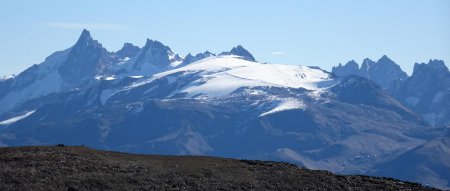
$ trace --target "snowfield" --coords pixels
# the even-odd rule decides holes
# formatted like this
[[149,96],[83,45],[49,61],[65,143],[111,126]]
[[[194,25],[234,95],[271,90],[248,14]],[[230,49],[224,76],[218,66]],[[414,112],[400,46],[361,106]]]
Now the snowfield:
[[37,110],[33,110],[33,111],[28,112],[22,115],[12,118],[2,121],[0,121],[0,125],[9,125],[19,121],[26,118],[27,117],[34,113]]
[[149,78],[128,87],[129,88],[135,88],[161,78],[165,77],[170,78],[169,76],[176,73],[183,73],[183,75],[189,75],[193,74],[201,76],[201,79],[194,81],[187,85],[179,89],[175,93],[187,93],[187,97],[192,97],[200,94],[210,97],[220,97],[228,94],[241,87],[248,87],[269,86],[295,88],[303,88],[309,90],[319,90],[330,86],[334,84],[334,80],[329,73],[321,70],[303,66],[274,64],[264,64],[248,61],[241,59],[237,56],[216,56],[209,57],[182,67],[156,74]]
[[307,107],[302,101],[302,100],[291,98],[286,98],[288,99],[283,99],[285,100],[275,102],[276,106],[277,107],[275,107],[269,111],[263,113],[259,116],[262,117],[271,114],[283,111],[295,109],[303,109],[303,110],[307,109]]

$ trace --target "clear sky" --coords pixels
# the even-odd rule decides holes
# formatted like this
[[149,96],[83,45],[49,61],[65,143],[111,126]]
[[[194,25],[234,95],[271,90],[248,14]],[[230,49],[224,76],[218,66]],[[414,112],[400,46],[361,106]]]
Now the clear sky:
[[414,62],[426,62],[432,58],[443,59],[449,67],[450,57],[450,0],[270,0],[230,0],[222,1],[200,0],[162,0],[158,1],[142,0],[113,1],[93,0],[0,0],[0,76],[17,74],[33,64],[41,63],[50,53],[68,48],[75,43],[83,28],[90,30],[93,38],[98,40],[110,51],[115,51],[121,48],[124,42],[130,42],[143,47],[147,38],[158,40],[169,46],[175,52],[185,56],[188,52],[197,53],[207,50],[218,53],[240,44],[249,50],[257,60],[263,62],[287,64],[314,65],[330,70],[333,65],[353,59],[360,63],[366,57],[376,60],[385,54],[394,60],[405,70],[411,73]]

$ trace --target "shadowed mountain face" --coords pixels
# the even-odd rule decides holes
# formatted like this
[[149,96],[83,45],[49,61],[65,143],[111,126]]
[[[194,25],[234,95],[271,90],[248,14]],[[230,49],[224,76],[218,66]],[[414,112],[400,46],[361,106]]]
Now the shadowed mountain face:
[[[448,168],[450,165],[450,133],[447,133],[445,136],[433,139],[420,146],[409,151],[397,157],[393,160],[376,165],[370,174],[388,176],[394,176],[406,180],[410,180],[410,181],[419,179],[426,180],[429,185],[435,185],[444,188],[450,187],[450,181],[446,178],[439,178],[434,175],[439,174],[443,174],[443,177],[450,177],[450,172]],[[442,164],[445,164],[446,168],[442,168]]]
[[117,50],[116,54],[120,59],[124,59],[128,57],[129,58],[133,57],[141,51],[141,49],[137,46],[134,45],[130,43],[125,43],[123,47],[118,51]]
[[205,53],[199,53],[194,56],[189,53],[185,58],[183,61],[183,63],[179,66],[182,66],[198,61],[208,57],[215,56],[214,54],[208,51],[203,52]]
[[409,78],[400,68],[400,67],[387,57],[384,56],[376,62],[369,59],[365,59],[360,69],[358,65],[355,61],[351,61],[344,65],[339,64],[337,67],[333,67],[333,73],[338,76],[355,75],[361,76],[371,80],[384,89],[406,106],[419,114],[433,126],[437,127],[450,126],[450,73],[443,61],[437,60],[432,60],[427,64],[415,64],[413,73]]
[[64,81],[70,84],[74,84],[78,85],[81,81],[82,82],[88,78],[92,79],[97,74],[102,73],[106,71],[111,58],[107,50],[103,48],[101,44],[94,40],[92,38],[90,34],[87,30],[83,30],[82,34],[76,44],[71,48],[70,52],[67,56],[64,63],[58,68],[58,72]]
[[359,75],[360,73],[359,65],[353,60],[348,62],[344,65],[343,66],[340,62],[338,66],[332,68],[332,72],[337,75],[340,76],[355,75]]
[[240,56],[242,59],[250,61],[256,61],[252,54],[249,52],[244,48],[240,45],[237,45],[239,46],[233,48],[228,52],[224,52],[219,55],[233,55]]
[[134,66],[132,67],[141,69],[143,63],[144,64],[151,64],[160,67],[164,67],[170,64],[169,57],[169,52],[171,52],[170,48],[169,48],[161,43],[160,42],[147,39],[147,41],[145,45],[142,49],[142,53],[138,54],[137,60]]
[[364,59],[360,69],[358,64],[353,60],[344,65],[339,64],[337,67],[333,67],[332,72],[339,76],[354,75],[358,75],[364,77],[373,81],[383,88],[387,90],[395,89],[399,84],[408,78],[407,74],[401,70],[401,68],[394,62],[385,55],[376,62],[369,59]]
[[0,148],[0,190],[121,190],[434,190],[414,183],[404,182],[393,179],[362,176],[342,176],[323,171],[310,170],[286,163],[206,157],[177,157],[128,154],[95,150],[82,147],[21,147],[17,148]]
[[[108,52],[84,30],[80,38],[74,47],[50,56],[41,64],[34,66],[12,79],[0,81],[0,85],[9,88],[0,98],[0,145],[5,146],[63,144],[79,145],[83,144],[96,148],[137,153],[202,155],[287,161],[316,169],[325,169],[340,173],[355,174],[367,174],[377,165],[391,160],[431,140],[442,136],[444,130],[430,127],[421,117],[389,95],[385,90],[372,81],[359,76],[337,77],[317,67],[255,63],[253,56],[241,46],[218,56],[209,52],[181,57],[159,41],[148,40],[143,49],[128,45],[118,52]],[[449,178],[445,173],[437,173],[432,176],[439,179]],[[378,64],[382,66],[391,64],[388,59],[380,59]],[[446,163],[437,163],[443,168],[448,167]],[[372,64],[366,64],[371,68],[377,68]],[[422,179],[412,179],[426,183]]]
[[406,106],[423,115],[424,118],[434,126],[450,126],[450,72],[443,61],[435,60],[431,60],[428,64],[423,63],[415,65],[413,73],[409,79],[400,87],[398,92],[394,95],[404,102]]

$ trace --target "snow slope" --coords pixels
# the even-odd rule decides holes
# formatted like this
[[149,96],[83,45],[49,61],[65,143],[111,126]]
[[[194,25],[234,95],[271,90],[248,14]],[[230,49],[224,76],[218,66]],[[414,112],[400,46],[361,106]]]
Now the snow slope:
[[5,98],[0,99],[0,114],[1,114],[28,100],[52,93],[56,92],[60,92],[63,88],[64,83],[60,75],[56,72],[52,72],[41,79],[37,80],[31,84],[20,90],[11,92],[4,97]]
[[241,87],[248,87],[269,86],[295,88],[303,88],[309,90],[317,90],[328,87],[335,83],[330,74],[321,70],[303,66],[272,64],[264,64],[248,61],[241,59],[237,56],[217,56],[207,58],[185,66],[156,74],[150,78],[129,86],[128,88],[134,88],[151,82],[158,79],[169,76],[176,73],[181,73],[184,75],[197,75],[202,78],[194,81],[189,84],[182,87],[173,93],[187,93],[187,97],[192,97],[200,94],[210,97],[220,97],[228,94]]
[[275,102],[275,104],[278,104],[274,108],[268,111],[263,113],[259,116],[264,116],[275,113],[288,110],[297,109],[306,109],[307,107],[301,100],[292,98],[287,98],[280,101]]
[[34,113],[37,110],[33,110],[33,111],[28,112],[22,115],[18,116],[2,121],[0,121],[0,125],[9,125],[21,120],[24,119]]

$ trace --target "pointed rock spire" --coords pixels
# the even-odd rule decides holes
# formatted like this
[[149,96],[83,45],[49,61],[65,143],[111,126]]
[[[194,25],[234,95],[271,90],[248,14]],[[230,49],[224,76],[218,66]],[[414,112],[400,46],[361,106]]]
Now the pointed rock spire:
[[371,69],[376,63],[376,62],[368,58],[367,58],[363,60],[360,70],[360,74],[358,74],[364,77],[369,78],[369,70],[371,70]]
[[81,39],[85,39],[89,38],[92,39],[92,38],[89,31],[85,29],[84,28],[80,36]]
[[75,45],[75,46],[79,45],[77,46],[83,45],[87,45],[94,41],[89,31],[85,29],[84,28],[76,44]]
[[71,49],[64,62],[58,70],[63,80],[71,84],[78,84],[89,78],[106,70],[110,58],[109,54],[105,48],[99,43],[91,37],[90,32],[84,29],[75,45]]
[[362,69],[367,70],[372,66],[375,64],[376,64],[376,62],[368,58],[365,58],[362,63],[361,68]]
[[395,64],[395,62],[391,60],[388,56],[384,55],[376,62],[379,64]]
[[245,60],[252,61],[256,61],[252,54],[243,47],[240,45],[238,45],[238,46],[231,49],[232,50],[228,52],[224,52],[218,55],[233,55],[240,56]]
[[358,70],[358,64],[353,61],[348,62],[346,65],[342,66],[333,67],[332,72],[339,76],[343,76],[353,74],[364,77],[373,81],[383,88],[389,90],[397,87],[399,83],[407,79],[408,77],[406,73],[402,71],[399,65],[398,65],[388,57],[384,55],[376,62],[368,58],[364,59],[360,68]]
[[147,38],[146,43],[143,48],[144,49],[158,48],[159,49],[166,49],[170,50],[171,49],[160,42],[155,40],[152,40]]
[[449,69],[448,68],[442,60],[430,60],[427,64],[425,63],[420,63],[422,64],[416,63],[415,63],[412,76],[416,76],[424,73],[428,73],[438,75],[446,75],[449,73]]
[[331,72],[338,76],[344,76],[354,74],[358,74],[359,70],[359,65],[353,60],[352,60],[343,65],[340,62],[339,65],[337,67],[333,67]]
[[123,47],[118,51],[117,50],[116,54],[119,58],[123,58],[127,57],[129,58],[133,57],[138,54],[141,49],[137,46],[136,46],[131,43],[124,43]]
[[158,67],[164,67],[169,65],[170,64],[169,55],[170,53],[174,53],[170,50],[170,48],[161,43],[161,42],[148,39],[147,40],[145,46],[142,48],[140,53],[134,66],[132,66],[136,69],[142,68],[142,64],[151,64]]
[[180,66],[182,65],[186,65],[203,59],[211,56],[215,56],[216,55],[208,51],[203,52],[205,53],[199,53],[194,56],[190,53],[187,55],[186,56],[183,62]]
[[430,60],[428,64],[431,67],[437,70],[444,71],[448,72],[449,70],[445,64],[444,61],[440,60]]

